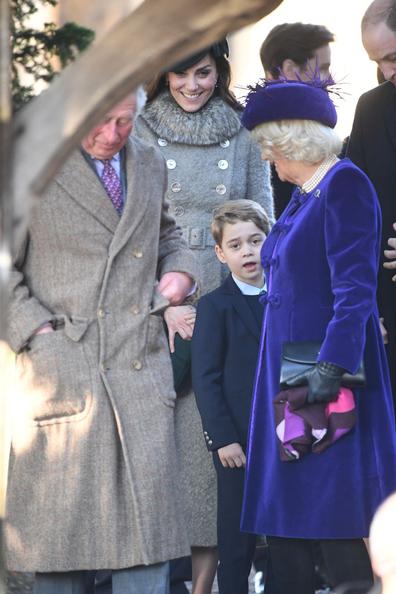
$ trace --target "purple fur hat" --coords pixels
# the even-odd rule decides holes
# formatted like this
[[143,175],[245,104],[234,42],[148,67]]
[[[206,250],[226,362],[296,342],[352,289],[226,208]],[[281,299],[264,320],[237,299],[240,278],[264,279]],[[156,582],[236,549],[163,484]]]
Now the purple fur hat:
[[250,87],[250,91],[247,97],[246,104],[242,117],[242,125],[250,131],[259,124],[279,120],[288,120],[292,119],[317,121],[333,129],[337,122],[337,114],[333,103],[328,94],[328,86],[334,85],[333,79],[322,80],[313,73],[309,81],[294,80],[283,78],[279,80],[272,80],[264,79],[254,87]]

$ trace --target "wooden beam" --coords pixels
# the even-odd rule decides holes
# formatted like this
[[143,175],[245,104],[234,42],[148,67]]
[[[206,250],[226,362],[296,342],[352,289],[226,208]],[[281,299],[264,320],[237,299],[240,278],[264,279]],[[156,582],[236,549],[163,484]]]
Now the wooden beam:
[[10,350],[6,342],[6,335],[8,304],[8,284],[11,259],[10,253],[12,233],[12,204],[10,188],[11,140],[11,107],[10,84],[10,31],[9,27],[10,17],[8,0],[0,0],[0,211],[1,215],[0,220],[0,594],[5,594],[6,590],[5,583],[5,565],[3,539],[3,530],[5,510],[5,497],[7,462],[8,458],[7,387],[8,370],[10,369]]
[[95,46],[89,50],[75,63],[68,67],[48,89],[21,111],[15,122],[13,184],[15,210],[14,229],[19,239],[23,233],[27,223],[31,198],[39,196],[60,166],[87,131],[116,103],[141,83],[151,79],[158,71],[164,71],[184,56],[211,44],[226,34],[263,18],[280,4],[282,0],[198,0],[146,0],[139,8],[115,27]]

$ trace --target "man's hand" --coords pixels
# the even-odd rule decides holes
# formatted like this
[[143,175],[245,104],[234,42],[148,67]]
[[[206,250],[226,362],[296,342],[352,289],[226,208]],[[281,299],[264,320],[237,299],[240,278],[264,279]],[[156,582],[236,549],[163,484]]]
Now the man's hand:
[[244,453],[242,448],[239,443],[233,443],[218,449],[218,453],[221,463],[225,467],[231,467],[229,468],[239,467],[237,468],[245,467],[246,463],[246,457]]
[[163,275],[156,288],[170,303],[173,306],[179,305],[186,297],[194,285],[194,281],[188,274],[181,272],[168,272]]
[[196,315],[196,310],[194,307],[190,306],[189,310],[184,314],[184,318],[187,323],[189,324],[193,331],[195,325]]
[[[390,262],[385,262],[384,261],[383,266],[388,269],[395,270],[396,268],[396,238],[390,238],[388,241],[388,245],[393,249],[389,250],[384,250],[384,254],[386,258],[387,258],[393,261]],[[396,275],[392,277],[392,281],[396,282]],[[396,223],[395,224],[394,222],[393,227],[396,232]]]
[[164,312],[164,316],[168,329],[170,351],[174,353],[174,338],[176,333],[180,334],[181,338],[191,340],[193,332],[193,326],[185,317],[191,314],[190,310],[193,310],[195,320],[195,308],[191,306],[179,306],[173,307],[169,306]]
[[384,325],[384,318],[381,317],[379,321],[380,321],[380,327],[383,340],[384,344],[388,344],[388,333]]

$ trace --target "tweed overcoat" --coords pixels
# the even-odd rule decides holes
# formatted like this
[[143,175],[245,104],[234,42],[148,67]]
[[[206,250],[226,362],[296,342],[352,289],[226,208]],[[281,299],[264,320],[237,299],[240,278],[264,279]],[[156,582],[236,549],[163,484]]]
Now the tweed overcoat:
[[[213,211],[229,200],[245,198],[255,200],[263,206],[272,222],[273,207],[268,164],[261,161],[260,148],[241,125],[240,113],[217,97],[213,97],[198,112],[190,113],[184,111],[173,98],[169,91],[165,91],[147,105],[134,123],[133,133],[159,147],[167,162],[169,182],[167,196],[171,205],[170,209],[181,228],[190,248],[201,264],[203,271],[203,295],[220,287],[229,273],[228,267],[220,263],[216,256],[210,227]],[[216,487],[217,479],[211,456],[207,451],[201,420],[192,390],[187,389],[177,400],[175,418],[177,447],[180,465],[184,507],[192,546],[214,546],[216,542],[216,510],[217,502]]]
[[[8,567],[13,570],[45,572],[108,568],[115,569],[163,561],[188,554],[188,541],[179,498],[177,466],[174,438],[174,394],[171,364],[161,314],[169,302],[153,288],[157,278],[170,271],[184,271],[199,281],[199,267],[169,212],[164,198],[167,182],[165,162],[157,149],[140,140],[131,138],[126,145],[127,190],[124,211],[120,219],[96,175],[78,150],[70,157],[34,211],[27,238],[17,253],[12,280],[9,343],[17,355],[15,409],[7,500],[6,542]],[[23,348],[36,329],[51,320],[57,331],[36,336]]]

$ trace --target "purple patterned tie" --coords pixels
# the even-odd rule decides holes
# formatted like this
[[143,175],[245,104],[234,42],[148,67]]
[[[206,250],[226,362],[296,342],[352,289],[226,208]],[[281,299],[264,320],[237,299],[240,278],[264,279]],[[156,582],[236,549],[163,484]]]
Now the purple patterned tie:
[[101,176],[101,180],[102,184],[110,198],[118,214],[121,215],[123,207],[123,196],[121,183],[119,178],[116,172],[112,166],[109,158],[101,161],[104,166],[103,171]]

